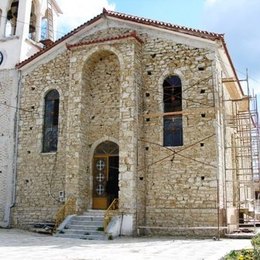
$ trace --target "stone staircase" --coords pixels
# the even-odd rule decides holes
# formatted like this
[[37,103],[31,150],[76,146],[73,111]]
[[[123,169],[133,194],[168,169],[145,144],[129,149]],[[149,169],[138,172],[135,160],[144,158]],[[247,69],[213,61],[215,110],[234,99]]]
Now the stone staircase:
[[108,240],[107,236],[103,230],[103,223],[105,211],[99,210],[88,210],[88,211],[84,213],[81,215],[75,215],[68,219],[64,226],[56,232],[55,236],[67,238],[74,238],[90,240]]

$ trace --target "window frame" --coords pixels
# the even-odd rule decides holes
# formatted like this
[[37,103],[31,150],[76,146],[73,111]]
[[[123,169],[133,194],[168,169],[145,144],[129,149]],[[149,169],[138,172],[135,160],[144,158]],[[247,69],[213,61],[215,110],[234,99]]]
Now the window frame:
[[43,132],[42,141],[42,153],[54,153],[58,151],[58,146],[59,126],[59,122],[60,100],[60,95],[58,90],[56,89],[51,89],[45,94],[44,99],[44,104],[43,125],[43,129],[42,134]]
[[[164,79],[163,84],[163,114],[164,112],[163,119],[163,147],[174,147],[183,146],[184,142],[183,141],[183,127],[182,104],[182,85],[181,78],[177,75],[174,74],[169,76]],[[168,130],[170,129],[167,125],[171,127],[172,131]],[[175,113],[171,115],[167,113]],[[176,132],[174,135],[174,131]]]

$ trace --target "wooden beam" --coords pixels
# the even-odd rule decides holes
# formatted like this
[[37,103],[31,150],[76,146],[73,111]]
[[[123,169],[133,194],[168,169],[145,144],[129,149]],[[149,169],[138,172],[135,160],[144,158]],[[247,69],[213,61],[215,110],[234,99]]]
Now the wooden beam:
[[209,109],[211,113],[215,109],[213,108],[205,107],[207,108],[197,108],[186,110],[173,112],[169,112],[163,113],[165,112],[152,113],[144,114],[143,117],[146,118],[164,117],[165,116],[183,115],[188,115],[202,113],[209,113]]

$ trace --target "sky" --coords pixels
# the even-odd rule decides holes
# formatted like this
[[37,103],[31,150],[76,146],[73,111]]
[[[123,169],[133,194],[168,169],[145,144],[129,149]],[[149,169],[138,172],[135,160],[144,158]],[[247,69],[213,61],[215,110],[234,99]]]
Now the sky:
[[59,19],[59,26],[58,31],[60,36],[101,13],[103,8],[124,13],[143,17],[153,19],[202,30],[225,34],[225,39],[230,54],[237,72],[240,79],[246,79],[246,71],[248,68],[249,81],[249,85],[252,90],[260,96],[260,0],[72,0],[56,0],[63,11],[63,15]]

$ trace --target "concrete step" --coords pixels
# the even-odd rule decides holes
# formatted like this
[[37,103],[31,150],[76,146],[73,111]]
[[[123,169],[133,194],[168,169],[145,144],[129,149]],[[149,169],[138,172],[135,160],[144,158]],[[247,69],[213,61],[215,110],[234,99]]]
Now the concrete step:
[[103,226],[103,221],[80,221],[72,220],[70,224],[72,225],[76,225],[89,226]]
[[103,235],[86,235],[72,234],[68,234],[64,233],[66,234],[55,234],[56,237],[67,238],[81,239],[90,240],[108,240],[107,236],[105,234]]
[[81,215],[75,216],[73,216],[66,221],[63,225],[61,225],[63,228],[57,232],[55,236],[62,237],[71,238],[75,238],[93,240],[107,240],[107,237],[105,233],[102,229],[103,228],[104,214],[105,211],[101,211],[91,210],[87,212],[85,212]]
[[64,234],[72,234],[87,235],[103,235],[104,233],[103,231],[91,230],[93,231],[89,230],[84,230],[70,229],[66,229],[68,230],[64,231]]
[[82,215],[78,216],[73,217],[73,219],[71,220],[76,221],[89,221],[89,222],[93,221],[97,221],[102,222],[104,218],[103,216],[89,216],[85,215],[83,216]]
[[103,224],[101,222],[101,225],[82,225],[72,224],[66,225],[65,230],[68,229],[83,230],[97,230],[103,228]]
[[105,211],[103,210],[89,210],[85,212],[83,212],[82,216],[86,215],[89,216],[97,216],[104,217],[105,213]]

